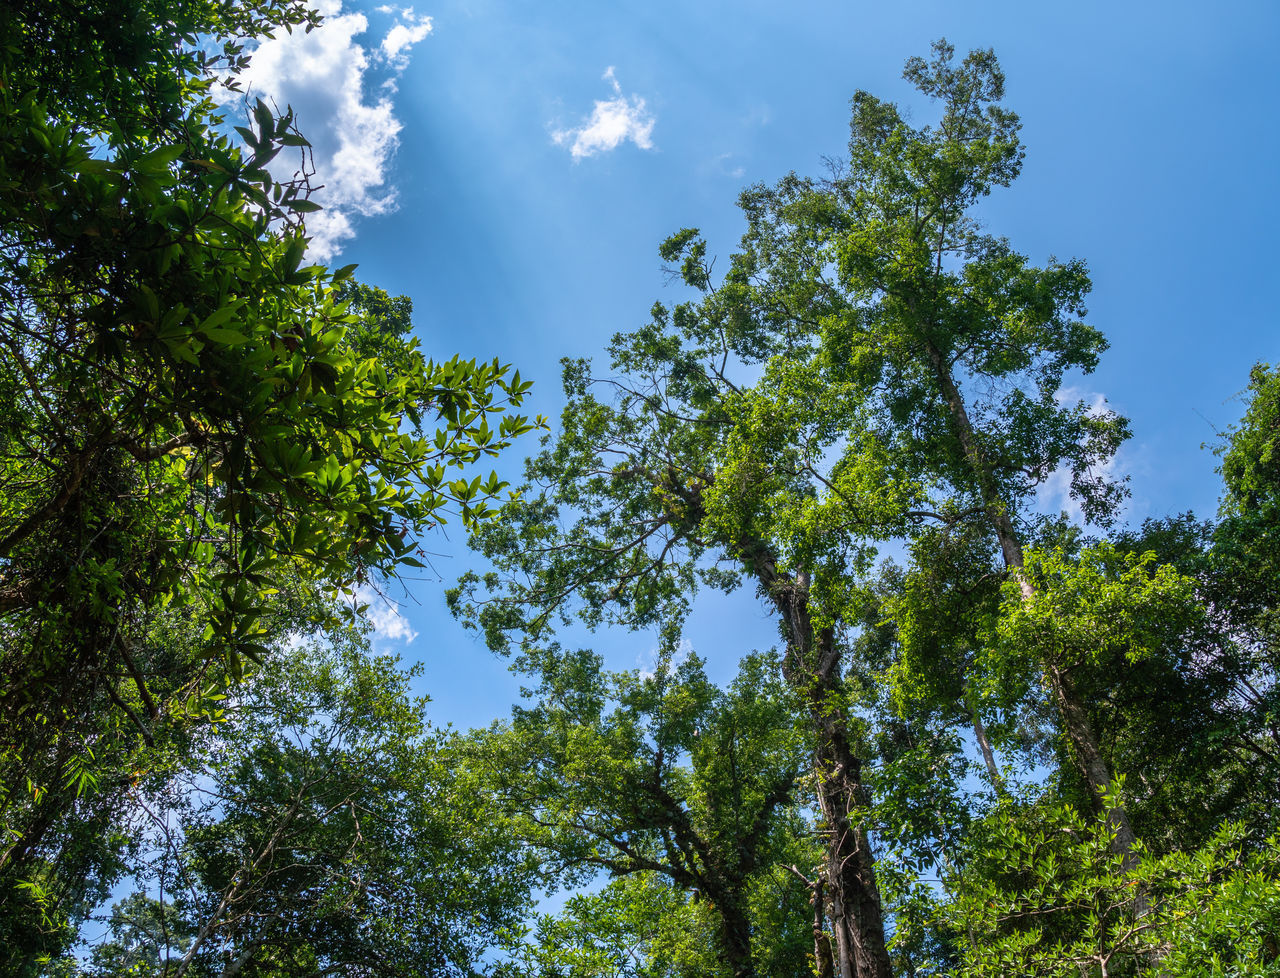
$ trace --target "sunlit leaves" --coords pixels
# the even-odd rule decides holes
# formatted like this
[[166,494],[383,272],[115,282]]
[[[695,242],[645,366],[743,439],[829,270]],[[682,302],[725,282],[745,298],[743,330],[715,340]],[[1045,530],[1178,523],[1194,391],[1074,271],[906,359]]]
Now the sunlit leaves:
[[[471,469],[537,423],[512,413],[530,386],[500,362],[428,356],[409,332],[409,303],[308,262],[305,217],[315,211],[306,165],[289,180],[274,179],[266,167],[284,148],[307,149],[291,115],[255,100],[235,136],[209,96],[215,81],[235,92],[248,42],[281,28],[313,27],[318,15],[292,0],[89,3],[20,0],[0,10],[0,522],[0,719],[5,727],[0,814],[8,834],[0,858],[0,903],[11,897],[11,883],[60,860],[68,908],[89,883],[79,867],[115,850],[71,844],[82,835],[105,840],[112,809],[139,772],[164,769],[175,728],[223,720],[222,686],[245,680],[279,645],[281,621],[329,624],[336,594],[422,565],[419,538],[448,519],[469,527],[489,517],[503,481]],[[309,612],[294,605],[297,591],[309,594]],[[18,792],[22,773],[39,790]]]

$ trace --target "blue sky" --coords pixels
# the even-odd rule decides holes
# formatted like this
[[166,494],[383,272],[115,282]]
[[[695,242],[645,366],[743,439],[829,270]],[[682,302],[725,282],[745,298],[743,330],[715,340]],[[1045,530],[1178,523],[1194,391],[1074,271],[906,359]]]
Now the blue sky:
[[[714,253],[729,254],[741,233],[735,195],[750,183],[821,171],[823,155],[839,155],[846,143],[848,100],[859,87],[913,107],[922,121],[930,109],[900,77],[903,62],[943,35],[959,49],[993,46],[1007,74],[1007,104],[1022,116],[1028,158],[1020,181],[983,203],[986,224],[1034,259],[1083,257],[1094,275],[1090,319],[1113,344],[1096,374],[1076,380],[1081,396],[1103,395],[1134,424],[1118,466],[1132,477],[1131,520],[1192,510],[1211,516],[1219,489],[1213,455],[1200,447],[1237,418],[1250,364],[1280,359],[1271,244],[1280,225],[1277,96],[1280,91],[1280,5],[1271,0],[1218,3],[852,2],[550,3],[441,0],[412,9],[362,0],[326,0],[327,24],[308,38],[283,36],[260,51],[251,72],[256,91],[296,106],[300,128],[311,138],[330,209],[314,223],[316,256],[360,264],[361,279],[414,299],[416,328],[430,354],[503,358],[536,382],[533,410],[555,417],[560,409],[559,357],[599,354],[611,333],[641,324],[665,288],[656,244],[680,226],[700,226]],[[412,583],[399,619],[384,613],[381,643],[423,663],[436,721],[472,726],[506,714],[518,683],[443,611],[443,589],[472,562],[458,529],[428,542],[439,576]],[[747,595],[715,600],[694,619],[693,643],[723,678],[743,652],[776,641],[770,617]],[[613,666],[635,666],[654,643],[649,636],[602,636]]]

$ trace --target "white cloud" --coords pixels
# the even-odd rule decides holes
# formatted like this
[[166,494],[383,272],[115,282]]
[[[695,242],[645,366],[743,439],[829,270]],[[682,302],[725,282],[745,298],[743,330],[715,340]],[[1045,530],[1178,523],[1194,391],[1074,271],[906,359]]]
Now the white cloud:
[[387,643],[399,641],[408,644],[416,638],[418,633],[413,629],[406,617],[402,615],[397,605],[368,586],[361,586],[356,589],[354,595],[355,603],[368,605],[365,615],[372,627],[375,642]]
[[1036,496],[1037,508],[1049,514],[1066,513],[1071,521],[1082,525],[1084,521],[1083,512],[1080,502],[1071,496],[1072,473],[1069,468],[1059,466],[1037,487]]
[[[311,143],[315,172],[312,183],[323,186],[313,197],[325,209],[307,217],[307,230],[313,238],[309,255],[319,260],[330,260],[355,233],[353,218],[386,214],[396,207],[395,189],[389,183],[389,170],[402,126],[391,101],[395,79],[408,65],[408,51],[431,31],[431,18],[414,16],[412,8],[385,8],[396,21],[370,56],[357,40],[369,30],[369,21],[363,13],[342,13],[342,0],[326,0],[318,5],[325,18],[323,24],[312,32],[283,33],[258,45],[242,78],[250,99],[260,97],[282,109],[292,106],[297,126]],[[298,160],[287,150],[272,165],[281,178],[289,177]],[[372,101],[365,94],[373,71],[390,75],[382,84],[383,95]]]
[[432,28],[431,18],[427,16],[415,19],[412,8],[406,8],[401,14],[403,21],[395,23],[382,40],[380,47],[385,59],[400,68],[407,65],[406,53],[408,49],[425,38]]
[[595,101],[592,113],[579,127],[557,130],[551,136],[557,145],[568,146],[574,161],[615,149],[628,139],[639,148],[647,150],[653,148],[651,135],[656,119],[648,112],[644,98],[623,95],[612,65],[603,74],[603,79],[609,82],[614,92],[614,98],[603,101]]

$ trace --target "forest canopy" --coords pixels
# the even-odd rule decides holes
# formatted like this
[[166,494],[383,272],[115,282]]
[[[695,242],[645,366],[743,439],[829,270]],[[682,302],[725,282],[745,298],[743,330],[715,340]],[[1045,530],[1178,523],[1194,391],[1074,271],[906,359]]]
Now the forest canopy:
[[[308,142],[292,112],[242,93],[255,43],[320,26],[320,15],[295,0],[17,0],[0,13],[0,972],[28,976],[700,976],[1280,976],[1280,688],[1280,370],[1260,362],[1246,382],[1243,418],[1219,439],[1220,511],[1127,523],[1115,458],[1132,425],[1107,406],[1072,394],[1109,346],[1085,307],[1093,284],[1083,259],[1036,261],[978,219],[983,200],[1018,179],[1026,152],[995,53],[937,43],[903,75],[930,107],[926,119],[862,90],[853,95],[847,153],[818,177],[791,176],[741,192],[741,242],[725,257],[693,227],[676,230],[658,249],[679,294],[593,358],[566,357],[560,424],[518,414],[532,386],[507,364],[423,351],[409,299],[308,259],[307,216],[320,210]],[[452,613],[520,676],[525,695],[509,716],[467,733],[433,725],[420,690],[432,676],[374,648],[363,603],[427,559],[425,543],[447,523],[468,531],[475,565],[445,595]],[[690,647],[689,618],[715,592],[742,592],[769,620],[761,649]],[[482,469],[534,428],[548,429],[517,487]],[[651,668],[608,669],[609,644],[636,630],[658,637]],[[1042,505],[1048,480],[1066,486],[1079,521]],[[739,663],[730,682],[712,681],[709,658]]]

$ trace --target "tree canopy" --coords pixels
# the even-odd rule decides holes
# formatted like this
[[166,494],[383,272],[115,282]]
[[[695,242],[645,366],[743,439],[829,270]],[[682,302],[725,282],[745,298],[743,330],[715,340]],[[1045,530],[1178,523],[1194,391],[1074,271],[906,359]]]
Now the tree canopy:
[[[286,975],[742,978],[813,973],[819,977],[1280,975],[1280,723],[1277,718],[1280,372],[1262,363],[1251,374],[1242,421],[1221,437],[1221,511],[1126,525],[1115,454],[1131,432],[1124,417],[1070,393],[1108,348],[1084,307],[1092,285],[1082,259],[1035,261],[980,221],[982,200],[1018,179],[1026,152],[996,55],[938,43],[903,74],[931,107],[926,121],[865,91],[853,95],[848,152],[821,177],[790,176],[742,192],[743,238],[722,265],[696,228],[678,229],[658,249],[680,294],[608,344],[606,370],[581,357],[563,361],[567,406],[515,489],[476,469],[543,421],[518,414],[531,385],[505,364],[439,354],[414,335],[412,301],[307,259],[315,173],[291,110],[235,97],[256,42],[321,23],[296,0],[19,0],[0,11],[0,954],[0,970],[17,975],[267,978]],[[434,728],[415,684],[429,677],[374,649],[362,602],[423,561],[422,537],[450,521],[469,532],[478,563],[446,596],[453,613],[524,677],[523,702],[483,731]],[[770,620],[758,648],[688,645],[688,621],[708,590],[750,592]],[[605,668],[618,629],[657,636],[651,668]],[[1066,486],[1079,521],[1043,505],[1048,482]],[[738,666],[723,688],[711,680],[710,660]]]

